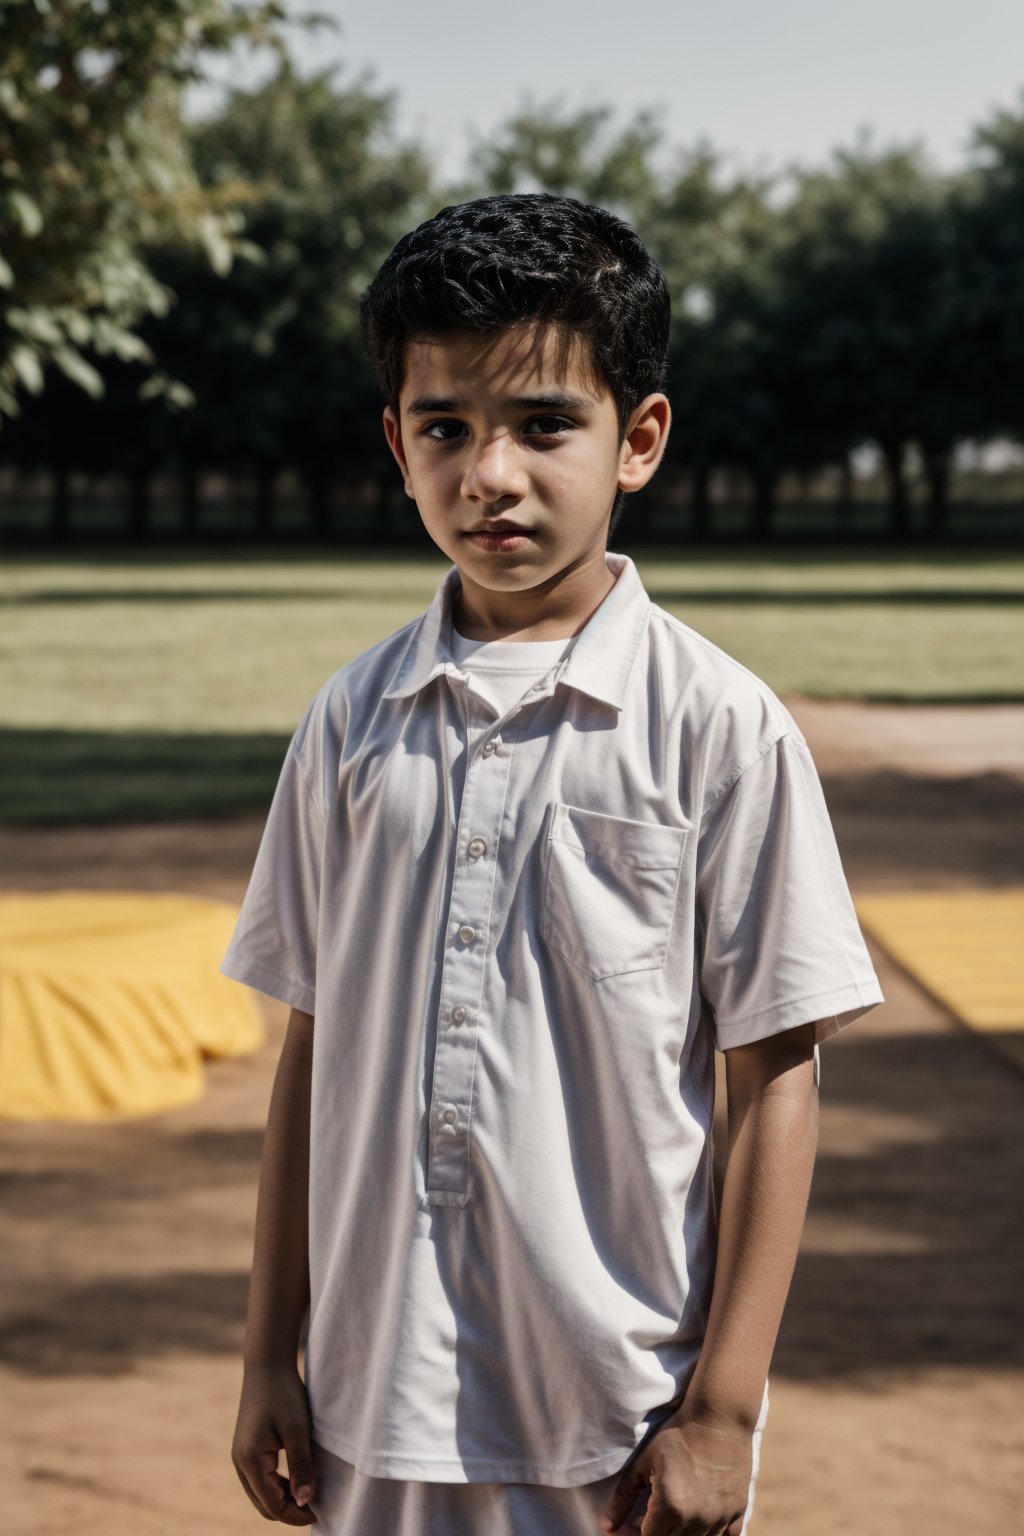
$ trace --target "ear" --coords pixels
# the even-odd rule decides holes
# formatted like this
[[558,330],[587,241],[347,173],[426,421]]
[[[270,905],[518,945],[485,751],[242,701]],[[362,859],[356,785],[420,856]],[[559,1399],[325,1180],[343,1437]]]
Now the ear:
[[383,420],[386,439],[402,474],[406,493],[410,498],[414,496],[398,418],[390,405],[384,407]]
[[664,393],[651,393],[633,412],[621,450],[618,488],[627,492],[635,492],[648,483],[657,468],[665,449],[671,422],[671,407]]

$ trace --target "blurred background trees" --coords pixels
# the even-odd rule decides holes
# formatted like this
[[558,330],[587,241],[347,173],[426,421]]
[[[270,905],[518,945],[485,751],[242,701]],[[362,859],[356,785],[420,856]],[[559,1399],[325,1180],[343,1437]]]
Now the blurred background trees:
[[203,52],[226,49],[241,38],[274,43],[282,9],[273,3],[240,8],[212,0],[160,0],[148,7],[117,7],[104,0],[6,0],[0,8],[0,287],[5,295],[0,320],[0,410],[17,415],[20,392],[39,393],[50,364],[95,398],[102,393],[102,378],[85,353],[131,360],[150,357],[136,329],[143,315],[163,313],[171,298],[145,259],[145,247],[174,238],[203,241],[216,268],[229,269],[236,222],[204,192],[195,173],[180,112],[181,89],[198,75]]
[[[635,537],[706,539],[719,533],[723,499],[743,506],[742,530],[760,540],[776,535],[795,498],[826,504],[835,534],[857,534],[856,483],[874,456],[891,539],[949,535],[958,449],[996,444],[1010,457],[1024,435],[1024,113],[1001,112],[977,128],[970,165],[958,174],[938,174],[917,149],[877,149],[865,138],[821,166],[770,176],[727,175],[711,144],[672,150],[650,112],[619,126],[606,103],[575,113],[528,101],[495,134],[475,144],[459,184],[441,185],[421,148],[398,137],[392,95],[335,69],[300,77],[281,39],[282,6],[210,0],[159,0],[145,7],[116,7],[104,0],[0,0],[0,482],[5,538],[69,539],[105,530],[122,538],[301,537],[351,543],[414,540],[420,530],[384,448],[377,391],[357,341],[358,296],[398,236],[446,203],[489,192],[541,188],[604,204],[634,223],[669,277],[674,313],[668,384],[675,415],[663,472],[629,512]],[[181,94],[209,56],[243,44],[273,48],[277,66],[263,86],[230,91],[219,109],[198,123],[183,120]],[[77,520],[72,489],[107,484],[107,524]],[[48,485],[46,515],[25,513],[27,485]],[[211,482],[220,488],[221,521],[210,523]]]

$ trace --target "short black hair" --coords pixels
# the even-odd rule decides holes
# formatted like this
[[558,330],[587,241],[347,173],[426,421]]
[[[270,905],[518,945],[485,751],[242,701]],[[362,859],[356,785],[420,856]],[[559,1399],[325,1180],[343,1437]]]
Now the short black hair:
[[[362,341],[387,403],[397,414],[406,341],[461,330],[486,333],[532,322],[554,326],[568,338],[578,338],[616,403],[621,441],[632,411],[647,395],[664,387],[672,304],[665,276],[632,226],[610,212],[577,199],[539,192],[495,195],[447,206],[401,238],[381,266],[360,302],[359,322]],[[620,492],[613,507],[609,535],[620,517],[626,494]]]

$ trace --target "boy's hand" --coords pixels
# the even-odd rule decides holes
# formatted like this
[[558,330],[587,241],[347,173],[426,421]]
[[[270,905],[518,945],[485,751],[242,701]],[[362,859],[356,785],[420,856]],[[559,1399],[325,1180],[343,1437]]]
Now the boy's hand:
[[[304,1384],[297,1368],[286,1366],[246,1367],[232,1449],[232,1460],[248,1497],[264,1517],[293,1525],[312,1525],[317,1518],[307,1505],[315,1493],[309,1405]],[[281,1448],[287,1457],[289,1477],[285,1479],[276,1471]]]
[[[752,1434],[738,1425],[711,1424],[695,1418],[684,1420],[676,1414],[664,1423],[623,1474],[607,1505],[599,1525],[603,1531],[639,1531],[642,1536],[740,1536],[752,1472]],[[630,1518],[637,1497],[646,1491],[650,1494],[645,1510]]]

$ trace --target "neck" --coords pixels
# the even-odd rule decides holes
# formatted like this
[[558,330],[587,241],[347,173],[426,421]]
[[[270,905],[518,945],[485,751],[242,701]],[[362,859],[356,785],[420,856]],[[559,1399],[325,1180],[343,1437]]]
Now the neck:
[[617,579],[601,553],[600,559],[559,574],[549,581],[520,592],[498,592],[479,586],[460,569],[460,586],[453,598],[452,615],[454,626],[465,638],[480,641],[539,641],[567,639],[578,633],[610,591]]

